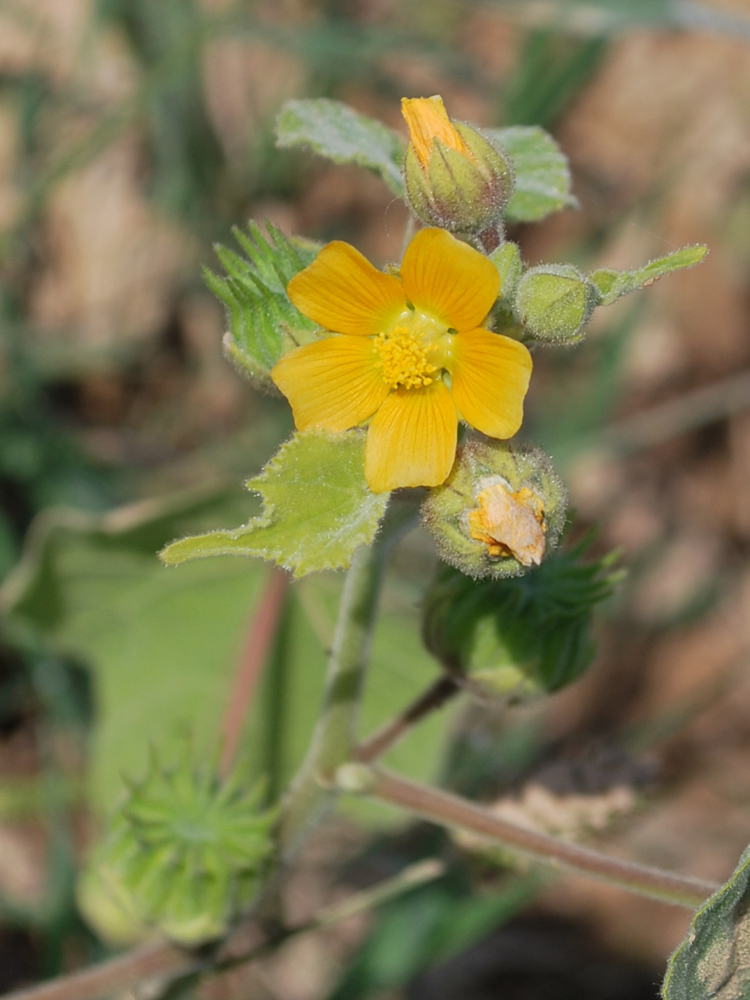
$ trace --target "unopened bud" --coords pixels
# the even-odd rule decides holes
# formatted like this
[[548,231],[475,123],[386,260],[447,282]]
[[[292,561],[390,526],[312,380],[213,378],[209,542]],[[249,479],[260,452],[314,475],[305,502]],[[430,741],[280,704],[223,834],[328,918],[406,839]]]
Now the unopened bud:
[[544,265],[529,269],[522,277],[517,290],[515,301],[516,316],[528,334],[536,340],[559,344],[574,344],[583,337],[583,329],[599,299],[599,294],[595,286],[572,265]]
[[505,153],[472,126],[450,120],[439,95],[430,98],[402,99],[402,112],[409,128],[410,138],[404,165],[407,195],[413,211],[423,223],[456,232],[479,233],[498,222],[514,188],[514,178],[511,164]]
[[173,770],[162,770],[154,759],[146,778],[132,788],[86,868],[79,884],[78,901],[85,915],[103,935],[118,943],[143,933],[143,928],[156,928],[169,938],[190,948],[221,937],[238,914],[250,908],[259,895],[274,846],[271,831],[276,815],[259,807],[260,788],[247,792],[234,778],[222,783],[209,771],[196,770],[188,760]]

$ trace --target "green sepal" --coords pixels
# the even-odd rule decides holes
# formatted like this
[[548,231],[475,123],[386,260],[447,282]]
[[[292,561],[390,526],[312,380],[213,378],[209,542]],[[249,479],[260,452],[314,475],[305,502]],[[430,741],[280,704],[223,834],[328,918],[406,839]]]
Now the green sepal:
[[277,228],[266,221],[266,236],[255,222],[250,222],[247,235],[236,227],[232,231],[245,257],[221,245],[215,247],[216,253],[225,270],[225,276],[220,276],[205,268],[203,272],[205,283],[226,307],[229,329],[224,342],[225,353],[238,369],[261,388],[276,393],[269,372],[281,357],[296,346],[313,340],[317,325],[297,310],[288,297],[286,287],[290,279],[315,259],[319,248],[309,241],[288,238]]
[[500,276],[501,282],[499,297],[494,308],[510,312],[512,308],[519,282],[523,272],[523,266],[518,245],[509,241],[505,241],[490,255],[490,259],[495,266]]
[[694,266],[702,261],[708,252],[708,247],[704,245],[695,245],[680,249],[666,256],[652,261],[643,267],[632,271],[619,271],[614,269],[604,268],[592,272],[589,277],[599,292],[599,304],[604,305],[610,304],[620,297],[652,284],[663,275]]
[[514,187],[514,172],[507,154],[476,129],[464,123],[452,122],[453,127],[465,143],[469,154],[453,149],[435,136],[428,165],[423,166],[411,142],[407,147],[404,163],[404,174],[408,204],[424,224],[441,227],[453,232],[480,233],[499,223]]
[[280,148],[306,148],[338,164],[353,163],[368,169],[379,175],[393,194],[402,198],[404,191],[402,172],[405,144],[398,134],[380,122],[358,112],[341,102],[325,98],[287,101],[283,106],[276,123],[276,142]]
[[497,440],[469,437],[458,449],[453,468],[445,483],[429,490],[421,511],[425,525],[434,537],[440,557],[472,578],[517,576],[528,570],[512,553],[498,557],[490,555],[486,544],[472,537],[467,528],[467,519],[470,513],[478,508],[478,496],[489,484],[504,484],[510,493],[528,489],[541,501],[546,553],[556,546],[565,523],[567,507],[567,495],[564,485],[555,472],[548,457],[537,449],[521,448]]
[[747,946],[750,933],[750,846],[743,853],[735,870],[727,882],[696,911],[687,934],[670,959],[661,994],[665,1000],[706,1000],[723,998],[740,1000],[750,995],[750,957]]
[[347,568],[356,546],[372,542],[388,501],[388,493],[374,494],[364,479],[365,433],[358,430],[336,433],[315,429],[295,434],[266,466],[260,475],[248,481],[247,488],[262,495],[264,505],[263,514],[238,529],[215,531],[174,541],[160,552],[160,559],[171,566],[193,559],[219,555],[240,555],[264,558],[294,572],[296,578],[323,569]]
[[162,769],[153,755],[149,772],[142,781],[132,784],[101,843],[95,850],[79,882],[78,896],[82,911],[103,936],[118,943],[132,938],[151,927],[182,945],[194,947],[222,937],[234,919],[253,905],[263,884],[274,849],[271,833],[277,813],[260,809],[261,787],[247,791],[235,777],[220,782],[209,765],[198,767],[188,758],[172,769]]
[[519,282],[514,305],[514,313],[527,338],[542,343],[561,345],[575,344],[582,339],[584,327],[599,300],[599,293],[595,285],[570,264],[536,266],[527,270]]
[[524,576],[513,579],[473,581],[451,567],[442,571],[426,597],[423,629],[426,645],[461,683],[480,696],[521,701],[559,690],[576,680],[591,662],[595,647],[591,634],[592,608],[610,596],[621,574],[613,569],[616,553],[587,565],[582,560],[585,544],[567,553],[556,552]]
[[551,135],[537,126],[515,126],[509,128],[488,130],[486,134],[506,151],[512,163],[515,173],[515,190],[505,210],[505,220],[512,223],[539,221],[554,212],[564,208],[574,208],[578,206],[577,199],[571,194],[571,176],[566,158]]

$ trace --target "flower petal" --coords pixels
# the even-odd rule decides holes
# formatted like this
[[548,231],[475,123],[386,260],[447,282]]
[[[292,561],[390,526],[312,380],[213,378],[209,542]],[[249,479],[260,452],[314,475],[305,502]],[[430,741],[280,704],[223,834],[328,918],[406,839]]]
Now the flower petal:
[[374,335],[390,324],[406,305],[404,290],[396,277],[380,272],[356,249],[345,242],[335,241],[323,247],[313,262],[290,281],[287,287],[288,295],[298,310],[328,330],[349,335]]
[[523,401],[528,388],[532,367],[532,360],[527,347],[512,339],[480,328],[456,335],[453,349],[452,370],[452,391],[455,404],[464,420],[483,433],[496,438],[504,439],[512,437],[519,430],[523,417]]
[[438,95],[427,98],[418,98],[414,99],[402,98],[401,109],[409,130],[410,138],[423,169],[427,167],[432,156],[434,139],[437,138],[449,148],[467,156],[471,155],[466,144],[449,119],[442,98]]
[[390,390],[375,367],[376,355],[371,341],[359,338],[334,335],[323,340],[299,347],[283,357],[271,371],[272,380],[291,403],[297,429],[321,427],[334,431],[346,430],[369,418],[381,404]]
[[417,233],[406,250],[401,270],[401,277],[406,296],[416,309],[430,313],[450,327],[460,331],[473,330],[484,320],[497,298],[500,288],[500,276],[494,265],[479,252],[441,229],[427,228]]
[[432,486],[442,484],[449,474],[454,461],[457,441],[457,418],[456,409],[447,386],[440,379],[423,388],[413,389],[399,389],[392,392],[377,411],[368,429],[365,456],[365,477],[373,492],[382,492],[408,486]]

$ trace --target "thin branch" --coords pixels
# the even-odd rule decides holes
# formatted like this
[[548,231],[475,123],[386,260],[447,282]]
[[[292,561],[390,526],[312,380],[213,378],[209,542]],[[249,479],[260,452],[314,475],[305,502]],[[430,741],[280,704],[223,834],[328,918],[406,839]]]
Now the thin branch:
[[[446,826],[456,826],[472,831],[545,864],[593,877],[623,889],[668,903],[694,909],[719,887],[714,883],[630,862],[502,820],[480,806],[451,794],[412,782],[387,771],[359,766],[362,773],[359,777],[361,790],[370,796],[403,808],[433,822]],[[351,773],[346,776],[351,790],[355,775]],[[348,765],[352,772],[359,765]]]
[[109,993],[121,993],[148,979],[160,979],[163,987],[177,979],[185,980],[206,973],[220,973],[257,958],[294,936],[314,930],[329,927],[353,915],[371,910],[411,889],[440,877],[446,868],[439,859],[427,859],[409,866],[396,875],[320,911],[318,915],[303,924],[283,930],[259,944],[246,947],[249,922],[245,922],[236,929],[217,957],[201,957],[165,943],[144,946],[94,967],[60,977],[50,982],[5,994],[1,1000],[95,1000]]
[[353,759],[361,763],[371,763],[378,759],[409,733],[425,716],[438,709],[459,692],[460,688],[453,678],[445,675],[439,678],[429,688],[401,713],[362,743],[355,752]]
[[166,943],[162,942],[139,948],[93,967],[55,979],[49,982],[15,991],[5,995],[2,1000],[94,1000],[108,994],[123,991],[147,979],[156,978],[173,979],[204,967],[207,962],[198,960],[193,954]]
[[236,758],[245,722],[255,690],[278,628],[291,576],[287,572],[274,567],[269,572],[261,600],[253,619],[232,688],[222,727],[223,747],[219,770],[220,775],[226,777]]

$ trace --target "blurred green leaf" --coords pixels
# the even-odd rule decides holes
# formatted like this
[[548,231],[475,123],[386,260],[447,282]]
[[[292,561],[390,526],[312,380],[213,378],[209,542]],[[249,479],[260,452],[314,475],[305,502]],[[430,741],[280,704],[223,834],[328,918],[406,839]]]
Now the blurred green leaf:
[[175,541],[162,550],[159,557],[169,565],[177,565],[192,559],[221,555],[255,556],[270,560],[300,576],[324,569],[347,568],[356,546],[371,543],[387,504],[389,493],[373,494],[364,478],[365,435],[359,431],[336,434],[322,430],[309,430],[296,435],[285,444],[259,475],[247,483],[248,488],[263,495],[264,513],[242,527],[229,531],[216,531]]
[[607,268],[598,269],[589,276],[599,291],[601,305],[608,305],[620,297],[652,284],[662,276],[678,270],[692,267],[701,262],[709,251],[705,244],[681,248],[664,257],[652,261],[640,268],[632,271],[619,271]]
[[503,95],[504,120],[512,125],[538,125],[549,129],[588,82],[608,49],[606,41],[598,37],[577,38],[564,31],[568,20],[568,5],[566,1],[561,8],[553,8],[549,27],[528,32],[517,67]]
[[270,223],[266,223],[267,237],[256,223],[250,222],[248,236],[235,226],[233,233],[246,258],[218,244],[215,251],[225,269],[226,277],[221,277],[204,268],[204,278],[208,286],[226,307],[230,329],[226,344],[227,353],[240,369],[261,387],[275,391],[268,373],[283,354],[299,344],[311,341],[317,325],[297,310],[287,295],[286,286],[291,279],[317,256],[317,247],[307,241],[290,239]]
[[284,106],[276,123],[277,144],[282,148],[302,147],[313,151],[337,163],[353,163],[371,170],[380,176],[394,195],[403,196],[402,166],[405,144],[399,135],[378,121],[355,111],[344,103],[324,98],[288,101]]
[[687,935],[670,959],[662,991],[663,1000],[744,1000],[750,996],[750,891],[750,847],[743,854],[736,869],[726,884],[708,899],[696,912]]
[[455,877],[412,891],[385,907],[378,916],[375,926],[328,1000],[363,1000],[405,987],[420,973],[431,965],[444,961],[472,945],[515,914],[532,896],[536,885],[530,879],[514,881],[494,894],[473,895]]
[[[0,591],[0,605],[7,627],[23,631],[91,667],[97,713],[90,748],[89,792],[91,804],[100,816],[109,811],[123,792],[123,777],[139,778],[146,772],[149,746],[157,746],[164,760],[180,756],[188,733],[196,752],[214,752],[231,678],[238,662],[267,571],[259,562],[233,559],[203,560],[171,570],[159,564],[154,552],[176,534],[234,522],[249,500],[240,494],[118,511],[102,518],[70,514],[38,520],[23,560]],[[286,639],[280,657],[273,658],[274,677],[267,671],[252,707],[242,750],[249,778],[257,778],[273,767],[272,786],[283,789],[295,772],[306,751],[322,699],[327,653],[331,645],[343,575],[327,574],[301,581],[291,590],[285,622]],[[420,643],[416,595],[391,577],[373,640],[371,675],[362,710],[362,733],[376,729],[422,692],[435,676],[435,662]],[[388,763],[419,781],[432,778],[439,764],[444,719],[436,714],[388,754]],[[358,815],[381,822],[392,815],[379,807],[353,808]]]
[[567,159],[552,136],[541,128],[534,126],[516,126],[508,128],[489,130],[489,135],[507,151],[515,170],[515,189],[505,213],[508,222],[526,222],[537,221],[560,209],[578,207],[578,202],[571,192],[571,178]]

